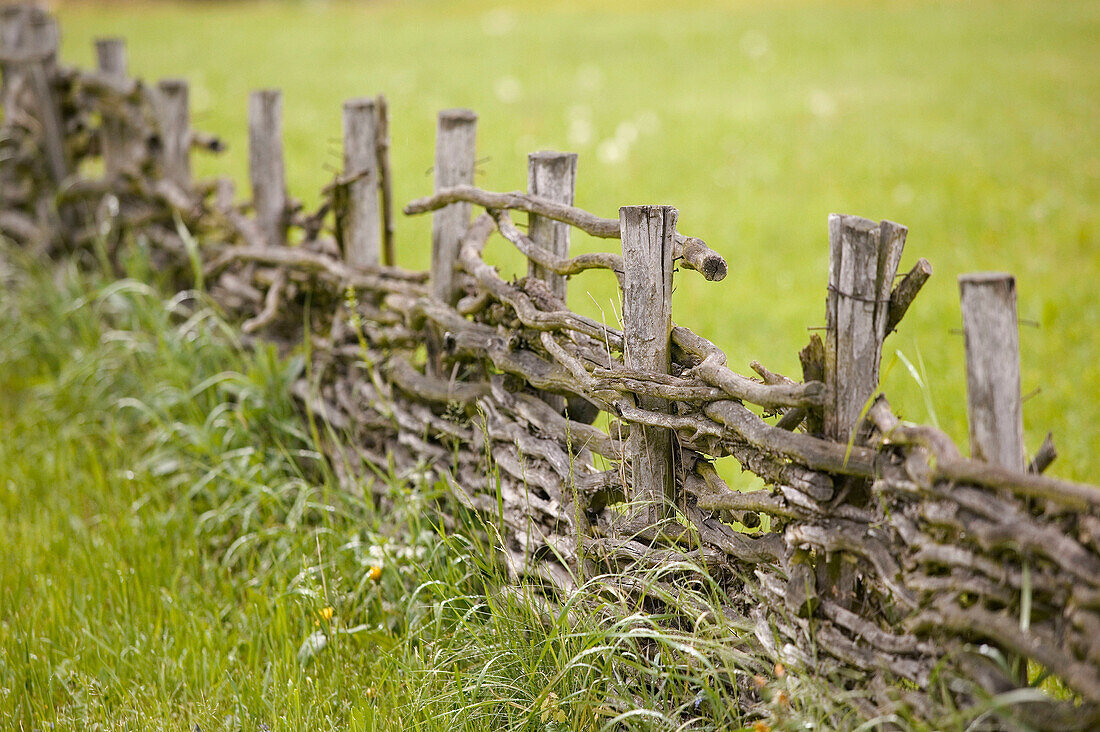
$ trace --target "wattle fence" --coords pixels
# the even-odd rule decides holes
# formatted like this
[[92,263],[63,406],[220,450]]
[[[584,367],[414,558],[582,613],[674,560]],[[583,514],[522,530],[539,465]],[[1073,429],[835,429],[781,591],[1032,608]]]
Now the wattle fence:
[[[778,662],[862,692],[851,697],[867,719],[900,710],[933,726],[961,708],[993,704],[987,728],[1086,729],[1100,727],[1100,488],[1041,476],[1055,455],[1049,439],[1028,463],[1023,442],[1014,280],[1008,275],[976,274],[960,278],[968,369],[971,459],[935,428],[900,422],[876,391],[883,338],[897,326],[932,270],[923,259],[894,285],[907,229],[893,222],[831,215],[826,331],[802,349],[802,378],[787,378],[754,362],[755,377],[735,373],[718,347],[671,320],[673,276],[724,279],[727,263],[702,241],[679,233],[676,208],[629,205],[607,220],[573,206],[576,155],[541,152],[528,157],[528,191],[498,194],[473,187],[477,116],[466,110],[445,110],[438,119],[434,193],[405,206],[405,213],[433,215],[431,272],[411,272],[395,266],[385,98],[351,100],[344,106],[345,168],[315,212],[304,211],[288,197],[281,142],[282,97],[277,90],[249,96],[251,203],[237,205],[231,181],[193,181],[189,161],[191,149],[219,150],[217,138],[190,130],[186,81],[166,79],[153,87],[128,76],[122,41],[97,42],[98,69],[86,72],[58,62],[56,21],[33,6],[12,6],[0,16],[3,123],[0,133],[0,232],[25,250],[111,268],[137,247],[181,287],[204,288],[246,335],[292,348],[309,338],[312,365],[293,395],[320,424],[326,456],[349,490],[372,490],[376,471],[445,481],[459,502],[503,527],[501,557],[514,581],[536,586],[550,600],[568,596],[582,580],[602,572],[617,591],[684,612],[683,624],[716,625],[765,669]],[[612,270],[622,287],[622,331],[571,311],[564,304],[568,279],[590,269]],[[725,617],[715,618],[669,602],[703,571],[722,587]],[[506,282],[481,256],[494,232],[530,259],[528,277]],[[731,455],[768,487],[739,493],[721,481],[712,460]],[[621,252],[569,256],[571,228],[621,242]],[[1061,699],[1029,685],[1029,670],[1060,681]],[[743,685],[742,702],[749,711],[762,700],[749,679],[715,680]],[[662,580],[635,581],[647,568],[675,566]],[[526,234],[512,219],[527,214]]]

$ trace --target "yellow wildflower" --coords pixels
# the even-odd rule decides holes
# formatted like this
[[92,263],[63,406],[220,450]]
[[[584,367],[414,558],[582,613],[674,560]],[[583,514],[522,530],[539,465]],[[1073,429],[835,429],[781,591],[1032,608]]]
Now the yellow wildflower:
[[327,606],[320,610],[318,614],[321,619],[326,622],[331,621],[334,615],[334,608],[330,606]]
[[369,578],[373,581],[377,581],[381,578],[382,572],[382,568],[379,566],[371,566],[368,571]]

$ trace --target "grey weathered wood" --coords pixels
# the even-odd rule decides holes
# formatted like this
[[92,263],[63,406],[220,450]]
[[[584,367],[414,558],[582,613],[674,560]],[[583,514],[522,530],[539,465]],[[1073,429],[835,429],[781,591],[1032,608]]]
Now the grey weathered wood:
[[931,263],[922,256],[892,291],[890,297],[886,329],[888,334],[895,329],[924,285],[931,276],[933,271]]
[[[476,158],[476,129],[477,115],[469,109],[452,109],[439,112],[435,156],[435,190],[465,184],[473,184]],[[451,204],[435,212],[433,216],[432,241],[431,290],[434,297],[451,305],[456,304],[461,294],[455,283],[454,267],[459,243],[470,225],[471,204],[461,202]]]
[[[624,266],[623,291],[623,308],[625,349],[624,360],[627,367],[667,375],[670,366],[671,306],[672,301],[673,247],[678,211],[672,206],[626,206],[619,210]],[[662,518],[667,515],[669,504],[675,501],[675,490],[672,435],[670,430],[646,426],[631,430],[628,447],[632,465],[634,499],[648,502],[651,518]],[[641,408],[664,413],[669,411],[668,402],[662,399],[639,396],[638,403]]]
[[382,263],[387,266],[395,266],[392,178],[389,154],[390,144],[388,104],[385,95],[379,94],[376,99],[375,107],[377,116],[376,135],[376,150],[380,180],[380,192],[383,227],[382,228]]
[[965,338],[971,454],[973,458],[1012,470],[1024,470],[1026,461],[1024,444],[1015,279],[1012,275],[1000,273],[961,274],[959,281]]
[[882,343],[886,335],[891,290],[907,232],[905,227],[888,221],[876,222],[854,216],[831,214],[829,218],[830,252],[829,283],[826,318],[825,378],[830,392],[824,409],[825,435],[832,439],[846,442],[878,385]]
[[[543,151],[528,154],[528,194],[570,206],[574,204],[577,164],[577,154]],[[528,217],[528,237],[537,244],[563,259],[569,256],[571,226],[529,212]],[[528,276],[540,279],[546,282],[551,292],[564,303],[567,295],[567,280],[565,276],[555,273],[529,259]],[[550,405],[560,411],[565,409],[567,401],[563,396],[542,393],[541,397]]]
[[[102,125],[102,152],[105,172],[108,178],[114,177],[131,168],[135,161],[134,141],[128,139],[126,126],[121,118],[105,115]],[[95,39],[95,46],[98,70],[106,76],[116,80],[122,81],[128,78],[128,60],[125,39],[112,37]]]
[[30,31],[34,48],[34,52],[41,60],[45,69],[51,73],[56,70],[60,41],[60,30],[56,19],[42,8],[34,6],[30,13]]
[[41,139],[50,176],[56,184],[68,174],[69,164],[64,145],[63,130],[57,97],[51,79],[56,67],[56,60],[59,43],[59,33],[56,20],[33,4],[5,7],[0,16],[0,42],[6,55],[18,58],[20,62],[5,63],[3,69],[4,78],[0,101],[4,106],[6,117],[18,113],[30,113],[41,126]]
[[349,181],[347,195],[347,212],[342,228],[344,257],[348,264],[355,266],[373,266],[379,264],[382,239],[382,226],[379,193],[379,179],[377,145],[377,118],[375,98],[357,98],[345,102],[343,109],[344,139],[344,175]]
[[42,125],[43,140],[51,173],[55,181],[60,182],[69,172],[69,163],[64,144],[64,132],[58,100],[51,79],[55,68],[60,39],[60,35],[56,20],[43,12],[31,13],[30,33],[33,52],[41,58],[29,67],[30,81],[39,105],[39,118]]
[[[0,8],[0,47],[6,56],[19,56],[27,50],[31,7],[22,5],[7,5]],[[26,73],[20,64],[5,60],[0,68],[2,75],[0,79],[0,103],[4,107],[6,117],[10,117],[15,110],[17,93],[25,82]]]
[[126,78],[128,74],[128,58],[125,40],[119,37],[107,37],[95,39],[95,46],[98,70],[116,78]]
[[287,227],[287,198],[282,139],[282,92],[275,89],[253,91],[249,97],[248,115],[249,131],[249,171],[256,219],[268,245],[285,244]]
[[161,79],[158,84],[158,110],[160,123],[162,175],[185,189],[189,187],[191,182],[191,171],[190,160],[191,138],[189,107],[189,83],[183,79]]
[[[574,202],[578,156],[574,153],[542,151],[528,154],[528,194],[571,206]],[[570,225],[530,213],[528,219],[528,235],[531,240],[560,257],[565,258],[569,257],[570,241]],[[567,294],[567,281],[565,277],[554,273],[529,260],[528,275],[541,279],[549,285],[551,291],[564,302]]]
[[[597,237],[604,238],[618,238],[620,234],[618,219],[604,219],[584,210],[518,192],[502,193],[486,191],[470,185],[459,185],[435,191],[433,195],[412,201],[403,208],[405,214],[410,215],[434,211],[457,202],[473,203],[488,209],[507,209],[525,211],[569,224]],[[675,243],[676,248],[674,256],[680,266],[697,271],[709,281],[719,281],[727,275],[727,265],[723,257],[708,247],[702,240],[677,233]]]
[[1039,449],[1029,462],[1027,472],[1034,474],[1042,474],[1058,456],[1057,450],[1054,444],[1052,433],[1048,432]]

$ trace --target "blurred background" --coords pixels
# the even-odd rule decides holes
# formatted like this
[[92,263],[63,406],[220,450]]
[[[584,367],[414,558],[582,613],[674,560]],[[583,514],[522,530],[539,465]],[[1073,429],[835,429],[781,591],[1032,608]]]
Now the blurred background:
[[[194,125],[229,141],[226,155],[195,160],[199,176],[229,175],[247,197],[246,96],[252,88],[279,87],[285,94],[284,128],[290,193],[312,207],[341,164],[341,104],[346,98],[383,93],[389,98],[396,205],[431,192],[435,115],[443,107],[468,107],[479,113],[479,185],[492,191],[524,188],[527,152],[550,148],[580,153],[576,204],[604,217],[615,217],[620,204],[658,203],[678,206],[681,232],[703,238],[730,262],[729,277],[713,284],[688,271],[678,275],[673,318],[719,344],[742,373],[751,359],[798,378],[797,352],[824,318],[828,255],[827,214],[837,212],[902,222],[911,230],[900,272],[926,256],[936,271],[883,353],[883,388],[901,417],[938,424],[966,446],[965,374],[956,276],[964,271],[1003,270],[1017,275],[1028,448],[1033,452],[1050,429],[1062,454],[1049,473],[1094,482],[1100,477],[1100,194],[1100,2],[866,2],[859,0],[746,0],[742,2],[461,2],[57,3],[65,62],[93,66],[93,38],[119,34],[129,41],[131,74],[148,80],[177,75],[190,79]],[[620,310],[611,279],[588,273],[570,282],[570,305],[612,323]],[[429,263],[430,220],[397,217],[397,263],[418,270]],[[498,238],[489,253],[507,274],[521,272],[521,260]],[[605,250],[616,245],[574,234],[574,252]]]

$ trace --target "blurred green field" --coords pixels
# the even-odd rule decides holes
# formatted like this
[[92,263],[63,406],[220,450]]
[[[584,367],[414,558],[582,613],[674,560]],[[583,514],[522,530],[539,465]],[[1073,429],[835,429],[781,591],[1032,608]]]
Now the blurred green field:
[[[479,112],[480,185],[504,191],[524,186],[526,152],[560,148],[580,153],[577,204],[608,217],[623,203],[668,203],[680,208],[680,230],[701,237],[728,258],[731,275],[716,285],[684,272],[678,282],[673,317],[725,347],[736,369],[755,357],[774,369],[797,375],[797,351],[824,317],[828,212],[897,220],[911,229],[903,270],[924,255],[937,271],[898,333],[887,340],[884,389],[904,418],[937,422],[965,445],[965,383],[956,276],[966,271],[1005,270],[1017,274],[1021,317],[1039,327],[1022,327],[1023,386],[1026,424],[1030,449],[1051,429],[1062,454],[1051,473],[1096,482],[1098,469],[1100,277],[1100,2],[738,2],[732,3],[420,2],[252,4],[62,4],[63,54],[68,62],[90,65],[94,37],[119,34],[129,39],[132,71],[144,77],[185,76],[192,81],[195,125],[229,140],[229,154],[199,164],[200,174],[229,174],[246,187],[245,110],[248,90],[273,85],[286,91],[285,128],[291,193],[311,204],[339,165],[340,105],[348,97],[384,92],[390,99],[397,203],[430,192],[435,111],[461,105]],[[398,220],[399,263],[421,269],[428,263],[428,220]],[[612,320],[610,282],[582,277],[571,282],[571,305]],[[892,355],[895,349],[925,366],[926,392]],[[611,243],[576,239],[575,251],[604,249]],[[507,270],[517,258],[499,255]]]

